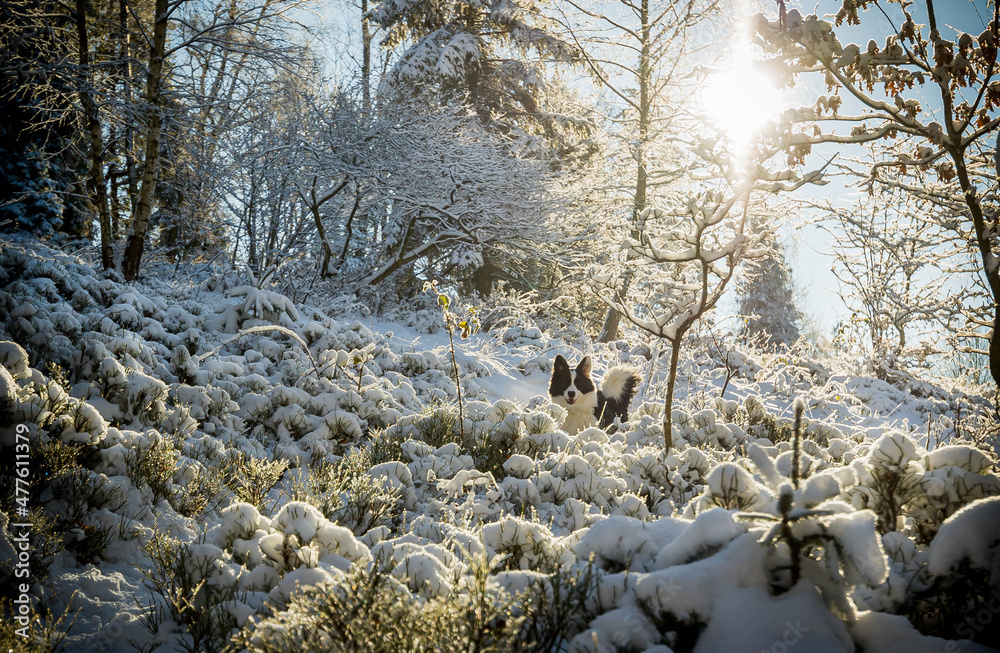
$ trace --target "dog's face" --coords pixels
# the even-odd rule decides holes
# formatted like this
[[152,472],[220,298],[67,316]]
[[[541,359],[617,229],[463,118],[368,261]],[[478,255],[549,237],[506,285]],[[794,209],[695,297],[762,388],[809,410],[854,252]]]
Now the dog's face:
[[566,405],[571,406],[596,391],[596,387],[590,377],[592,366],[591,358],[587,355],[573,370],[569,365],[566,359],[558,354],[554,361],[549,390],[550,395],[554,400],[562,399]]

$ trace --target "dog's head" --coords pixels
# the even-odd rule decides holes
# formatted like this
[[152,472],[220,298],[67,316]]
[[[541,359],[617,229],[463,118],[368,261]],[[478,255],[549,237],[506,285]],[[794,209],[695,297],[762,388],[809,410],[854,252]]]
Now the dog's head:
[[563,356],[557,355],[553,364],[552,375],[550,381],[549,392],[552,399],[561,398],[570,406],[585,396],[596,391],[596,387],[590,377],[592,362],[590,356],[585,356],[573,370]]

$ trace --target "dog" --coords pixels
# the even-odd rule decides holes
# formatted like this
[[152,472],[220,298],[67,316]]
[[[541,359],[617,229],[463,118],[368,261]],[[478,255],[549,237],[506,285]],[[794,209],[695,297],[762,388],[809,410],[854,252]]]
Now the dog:
[[568,410],[563,430],[572,435],[597,424],[603,429],[612,424],[617,416],[621,422],[627,421],[628,407],[638,388],[641,378],[637,368],[630,366],[617,366],[608,370],[599,390],[591,379],[592,361],[590,356],[584,357],[574,371],[562,355],[557,355],[554,361],[549,387],[549,393],[553,402]]

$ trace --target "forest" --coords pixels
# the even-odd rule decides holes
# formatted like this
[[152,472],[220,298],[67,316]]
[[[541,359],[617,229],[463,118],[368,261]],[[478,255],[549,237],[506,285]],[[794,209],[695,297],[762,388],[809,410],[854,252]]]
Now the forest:
[[[0,0],[0,604],[0,649],[23,651],[581,653],[968,652],[1000,651],[1000,210],[1000,3],[991,0],[189,0]],[[555,378],[568,358],[577,388],[592,366],[603,402],[620,368],[635,376],[626,415],[579,427]]]

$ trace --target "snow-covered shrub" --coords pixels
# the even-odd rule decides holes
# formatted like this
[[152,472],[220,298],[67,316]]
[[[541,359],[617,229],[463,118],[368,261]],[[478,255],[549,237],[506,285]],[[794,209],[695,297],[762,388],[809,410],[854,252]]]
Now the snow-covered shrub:
[[949,445],[927,452],[903,432],[886,433],[872,445],[867,455],[851,464],[858,475],[858,483],[847,491],[854,507],[873,509],[879,517],[879,529],[881,533],[903,528],[914,533],[919,542],[928,543],[943,522],[963,506],[977,499],[1000,495],[1000,478],[996,476],[997,463],[992,456],[978,448],[965,444]]
[[143,551],[149,562],[139,567],[143,571],[145,584],[153,596],[153,603],[143,607],[151,651],[166,646],[192,651],[215,653],[226,650],[230,639],[246,616],[245,608],[238,599],[238,575],[226,552],[213,545],[205,543],[187,544],[158,533],[144,545]]
[[[519,641],[526,651],[542,652],[559,650],[584,629],[600,610],[595,599],[602,577],[589,561],[584,564],[561,567],[549,575],[536,574],[527,576],[530,584],[522,590],[520,606],[524,616]],[[508,571],[495,575],[496,582],[507,581],[526,572]],[[518,587],[511,583],[510,593]]]
[[226,464],[230,470],[226,478],[226,483],[238,502],[248,503],[258,509],[262,509],[268,494],[281,478],[288,466],[288,462],[283,460],[268,460],[257,457],[244,451],[228,450]]
[[350,650],[368,653],[396,653],[400,651],[456,653],[472,650],[499,653],[520,649],[517,643],[523,618],[515,608],[515,597],[494,593],[487,565],[475,565],[467,581],[451,593],[424,599],[414,596],[392,574],[392,568],[376,565],[369,570],[358,569],[330,585],[311,587],[298,594],[285,609],[243,631],[240,638],[240,644],[253,653],[291,653],[301,651],[304,642],[321,642],[324,650]]
[[411,592],[394,574],[399,566],[384,563],[356,569],[328,584],[308,587],[293,597],[288,605],[240,632],[238,643],[252,653],[291,653],[303,650],[303,642],[318,642],[324,650],[369,653],[425,653],[510,652],[540,653],[562,649],[595,614],[591,601],[598,579],[590,566],[562,569],[548,576],[532,572],[497,571],[496,562],[480,554],[472,556],[459,579],[447,593],[424,596]]
[[[62,526],[84,527],[88,517],[106,509],[116,513],[127,506],[127,497],[120,487],[103,474],[82,468],[77,468],[54,480],[51,485],[53,500],[59,503],[52,505],[58,516],[57,520]],[[80,558],[81,562],[90,560]]]
[[[38,611],[29,611],[25,625],[15,619],[7,619],[0,623],[0,650],[12,651],[16,650],[20,653],[49,653],[60,650],[64,647],[67,636],[75,621],[74,606],[71,601],[60,614],[43,615]],[[0,613],[14,615],[17,607],[9,597],[2,597],[0,601]]]
[[[16,538],[24,535],[24,528],[18,528],[13,525],[19,523],[31,524],[30,535],[31,547],[28,552],[28,566],[35,582],[43,582],[49,578],[50,570],[56,558],[65,548],[63,531],[52,517],[41,507],[32,507],[26,516],[16,516],[0,511],[0,582],[11,588],[16,581],[15,564],[19,561]],[[10,505],[11,501],[5,497],[5,504]]]
[[367,450],[357,449],[335,462],[314,466],[305,481],[299,481],[292,486],[290,496],[293,501],[304,501],[318,508],[325,517],[350,529],[359,536],[374,528],[391,522],[397,518],[402,508],[402,494],[401,490],[370,475],[371,457]]
[[773,443],[788,441],[792,438],[791,424],[778,418],[765,409],[759,398],[750,394],[744,401],[743,408],[747,417],[747,432],[757,438],[764,438]]
[[0,364],[14,380],[28,377],[29,364],[28,355],[22,347],[15,342],[7,341],[0,341]]
[[1000,496],[973,501],[944,521],[922,559],[927,573],[918,575],[908,588],[906,600],[899,609],[925,634],[951,639],[969,639],[991,647],[1000,641],[1000,624],[995,607],[1000,579]]
[[942,524],[960,509],[976,500],[1000,495],[1000,479],[997,475],[998,468],[996,460],[981,449],[965,444],[956,444],[937,448],[922,457],[923,476],[925,492],[914,496],[908,509],[913,519],[918,541],[927,542],[933,538]]
[[769,550],[772,583],[778,593],[793,590],[804,580],[818,588],[829,608],[842,618],[851,621],[858,610],[851,597],[854,586],[878,587],[887,579],[889,571],[881,541],[876,532],[876,515],[870,510],[851,511],[850,507],[836,499],[841,493],[841,479],[832,474],[819,474],[806,478],[800,473],[803,402],[796,402],[793,432],[793,455],[788,475],[784,475],[763,448],[751,444],[748,455],[778,500],[760,512],[743,514],[744,518],[766,524],[770,521],[770,527],[762,542]]
[[715,506],[736,510],[755,510],[766,509],[773,500],[773,496],[764,485],[758,483],[746,469],[737,463],[725,462],[713,468],[706,477],[702,496],[698,498],[692,508],[697,512]]
[[[244,534],[250,534],[248,539],[237,536],[232,539],[232,552],[250,571],[244,579],[244,586],[269,591],[270,598],[279,606],[286,604],[296,591],[305,587],[331,581],[343,575],[356,563],[365,566],[372,559],[368,547],[356,539],[350,530],[327,520],[317,508],[305,502],[293,501],[284,505],[274,518],[254,523],[252,519],[243,526]],[[216,538],[224,537],[228,541],[231,537],[223,531]],[[252,535],[249,530],[256,526]]]
[[[661,515],[672,515],[678,508],[691,505],[691,500],[703,491],[706,477],[715,461],[699,448],[689,447],[677,454],[669,454],[658,444],[662,431],[657,421],[654,435],[648,439],[643,436],[642,441],[650,443],[620,457],[626,473],[626,489],[644,499],[650,512]],[[657,419],[652,417],[643,417],[643,423],[648,419]],[[636,431],[630,431],[629,436]],[[640,427],[639,432],[645,430]]]
[[883,534],[900,528],[900,520],[908,503],[923,493],[923,479],[919,463],[918,445],[908,436],[902,432],[886,433],[873,444],[868,455],[854,467],[859,473],[859,484],[852,489],[850,494],[852,505],[859,509],[868,508],[874,511],[878,517],[879,532]]
[[553,572],[559,565],[565,553],[559,542],[544,525],[512,517],[508,517],[488,524],[482,527],[483,544],[491,554],[500,554],[504,556],[503,563],[505,569],[527,569]]
[[181,482],[175,482],[175,486],[170,498],[170,503],[179,514],[189,517],[199,518],[221,506],[227,499],[226,489],[227,485],[226,481],[230,471],[226,467],[226,461],[214,461],[208,464],[204,464],[189,459],[183,460],[175,476],[182,478]]
[[100,342],[88,341],[80,373],[86,375],[90,367],[86,357],[91,356],[96,365],[93,369],[92,394],[106,400],[106,416],[115,425],[127,425],[136,424],[143,427],[161,427],[169,412],[167,405],[168,389],[163,381],[139,370],[141,364],[132,357],[135,367],[129,368],[122,364],[117,357],[109,355],[106,348]]
[[405,416],[385,430],[383,437],[394,438],[411,438],[426,443],[435,449],[450,444],[456,444],[463,453],[471,457],[469,466],[496,476],[503,476],[503,464],[520,443],[517,439],[519,417],[507,413],[507,406],[495,411],[481,411],[478,402],[470,402],[469,413],[466,417],[466,428],[463,432],[458,426],[459,418],[456,410],[444,407],[429,409],[419,413]]
[[30,375],[31,381],[25,384],[12,383],[5,369],[0,374],[0,404],[6,405],[13,422],[31,422],[41,427],[41,440],[57,439],[63,442],[84,445],[96,445],[103,440],[107,432],[107,424],[95,407],[68,394],[65,378],[60,375],[60,368],[49,368],[58,375],[52,379],[48,379],[36,370]]
[[69,398],[66,412],[53,421],[50,428],[50,433],[58,435],[59,439],[65,442],[75,442],[85,444],[98,444],[106,435],[108,425],[96,408],[88,403]]
[[192,356],[188,348],[182,345],[179,345],[172,350],[170,362],[171,366],[171,370],[180,383],[189,384],[196,382],[198,367],[197,361]]
[[237,303],[216,308],[217,316],[205,322],[206,329],[230,334],[237,333],[241,328],[275,324],[289,328],[294,327],[300,316],[294,303],[282,294],[264,287],[276,269],[272,266],[257,280],[248,267],[249,284],[234,288],[229,291],[230,298],[243,298]]
[[171,440],[155,431],[149,430],[143,435],[135,434],[125,456],[126,467],[125,473],[137,489],[149,488],[152,505],[156,506],[161,499],[171,499],[176,491],[173,480],[177,461],[180,455]]

